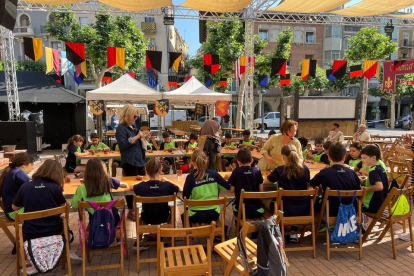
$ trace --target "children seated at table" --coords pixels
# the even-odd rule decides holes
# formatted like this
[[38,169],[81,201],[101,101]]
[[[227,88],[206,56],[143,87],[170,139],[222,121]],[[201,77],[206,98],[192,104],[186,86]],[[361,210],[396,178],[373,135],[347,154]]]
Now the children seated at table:
[[87,148],[87,150],[92,150],[96,152],[97,151],[109,150],[110,149],[107,145],[102,142],[99,141],[99,138],[97,133],[91,133],[90,136],[90,138],[92,142]]
[[243,139],[241,141],[240,139],[239,146],[240,148],[254,146],[255,144],[254,140],[249,138],[251,134],[250,130],[246,129],[242,132]]
[[169,149],[174,148],[172,149],[177,149],[178,147],[178,143],[171,139],[169,133],[165,132],[162,133],[163,140],[162,144],[161,142],[160,150]]
[[[337,143],[333,143],[329,148],[329,158],[332,162],[332,166],[321,170],[310,182],[310,185],[314,187],[322,185],[323,193],[322,198],[321,198],[315,202],[315,212],[325,212],[321,210],[322,200],[327,187],[333,190],[360,190],[361,186],[360,181],[356,173],[352,170],[343,166],[346,153],[346,147],[339,142]],[[330,198],[329,205],[329,210],[330,216],[335,217],[338,213],[339,205],[339,199],[336,197]],[[346,205],[352,203],[352,198],[342,198],[342,204]],[[356,206],[356,201],[353,202]]]
[[85,171],[85,167],[84,165],[80,165],[80,160],[77,160],[76,157],[86,156],[90,154],[89,153],[84,151],[85,150],[81,147],[84,141],[83,137],[80,135],[75,135],[69,139],[67,144],[67,148],[68,152],[66,160],[65,169],[68,173],[81,173]]
[[301,138],[298,138],[299,142],[301,143],[302,153],[303,160],[306,160],[307,158],[307,153],[308,151],[307,146],[309,141],[307,141],[309,140],[303,137],[299,137]]
[[[97,159],[90,159],[87,163],[85,169],[83,182],[77,189],[75,193],[71,202],[72,207],[78,209],[78,200],[85,201],[93,201],[97,202],[102,201],[111,201],[113,198],[111,194],[111,189],[125,188],[129,185],[121,183],[118,179],[109,178],[109,177],[105,170],[105,165],[101,160]],[[120,220],[120,216],[118,211],[113,208],[113,213],[115,221],[116,226]],[[94,212],[94,208],[87,208],[87,211],[92,215]]]
[[[367,191],[363,203],[363,211],[375,214],[381,206],[383,202],[387,196],[388,192],[388,179],[386,169],[382,165],[378,163],[381,157],[381,153],[379,148],[374,145],[368,145],[361,150],[361,157],[363,165],[368,168],[368,177],[365,183],[366,189]],[[360,172],[365,170],[363,167]]]
[[189,139],[184,145],[184,150],[190,149],[193,150],[198,148],[198,144],[197,139],[198,141],[198,135],[194,133],[191,133]]
[[[12,207],[13,200],[18,192],[22,185],[30,181],[30,177],[28,175],[33,169],[34,158],[26,152],[16,154],[12,162],[10,162],[8,167],[5,168],[0,177],[0,196],[2,199],[4,207],[4,213],[8,219],[14,221],[15,216],[14,211]],[[17,212],[22,213],[25,211],[22,209]]]
[[[236,156],[239,167],[234,170],[230,176],[225,176],[231,186],[230,191],[235,194],[235,201],[233,204],[233,211],[236,217],[239,209],[240,196],[242,188],[247,192],[263,192],[263,178],[260,169],[256,167],[252,167],[253,160],[252,155],[250,151],[246,149],[240,149]],[[263,204],[260,199],[249,199],[244,201],[246,208],[246,217],[250,219],[262,217],[264,211]]]
[[316,138],[314,143],[315,147],[315,151],[311,153],[308,150],[307,155],[308,159],[313,160],[319,163],[329,164],[329,161],[328,156],[325,151],[324,148],[324,139],[322,138]]
[[[284,165],[280,166],[273,170],[271,174],[264,180],[264,184],[269,185],[277,182],[279,188],[283,188],[285,190],[307,190],[310,179],[310,172],[307,166],[301,163],[296,147],[291,144],[283,145],[281,152]],[[309,215],[310,209],[310,201],[309,197],[285,197],[283,200],[283,211],[285,217],[298,216],[304,216]],[[297,234],[294,234],[290,236],[290,240],[296,242],[299,240]],[[270,204],[270,209],[273,213],[274,204]]]
[[[161,181],[161,176],[162,166],[161,162],[158,158],[154,158],[149,160],[145,166],[145,170],[150,180],[141,182],[141,183],[134,185],[133,190],[135,194],[144,197],[149,197],[166,196],[173,195],[179,191],[179,187],[167,181]],[[150,224],[160,224],[164,223],[168,221],[170,217],[170,210],[167,203],[160,203],[156,204],[143,204],[142,208],[141,217],[145,223]]]
[[360,162],[361,164],[361,152],[362,148],[361,144],[357,143],[354,143],[350,145],[349,152],[345,160],[345,164],[352,168],[356,167]]
[[[217,199],[219,196],[219,190],[225,191],[231,188],[230,186],[224,178],[214,170],[207,169],[207,164],[208,160],[205,154],[202,150],[195,150],[191,157],[191,162],[195,169],[186,178],[183,190],[183,197],[193,200],[202,200]],[[190,223],[209,223],[218,219],[220,214],[220,206],[195,206],[193,207],[189,207],[189,219]]]
[[[225,135],[224,141],[221,145],[221,148],[224,149],[231,149],[235,150],[236,148],[236,146],[234,142],[232,142],[232,134],[228,132]],[[234,156],[232,155],[224,155],[222,158],[222,170],[226,172],[225,168],[229,166],[234,162],[236,162]]]

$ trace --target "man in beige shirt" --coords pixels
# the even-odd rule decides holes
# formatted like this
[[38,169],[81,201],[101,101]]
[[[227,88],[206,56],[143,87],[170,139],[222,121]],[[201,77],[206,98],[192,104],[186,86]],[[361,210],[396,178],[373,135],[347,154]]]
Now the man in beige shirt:
[[339,131],[339,124],[335,123],[334,123],[332,129],[332,131],[330,131],[328,136],[326,140],[328,141],[337,142],[343,142],[344,140],[343,132]]
[[366,125],[362,124],[360,125],[359,126],[359,130],[353,136],[353,142],[359,142],[366,141],[370,140],[370,136],[367,132],[366,129],[367,129]]

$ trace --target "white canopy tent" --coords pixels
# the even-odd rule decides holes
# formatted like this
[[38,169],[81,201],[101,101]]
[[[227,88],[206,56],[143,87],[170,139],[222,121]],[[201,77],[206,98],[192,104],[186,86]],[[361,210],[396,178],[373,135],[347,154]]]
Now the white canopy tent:
[[107,85],[97,89],[90,91],[86,92],[86,100],[103,100],[109,102],[136,102],[153,101],[162,99],[162,94],[150,88],[138,81],[133,78],[128,74],[125,74],[115,81]]
[[226,94],[213,91],[207,88],[201,83],[193,76],[179,88],[173,91],[162,93],[163,99],[168,99],[170,102],[170,104],[181,103],[194,103],[213,104],[219,101],[231,101],[231,94]]

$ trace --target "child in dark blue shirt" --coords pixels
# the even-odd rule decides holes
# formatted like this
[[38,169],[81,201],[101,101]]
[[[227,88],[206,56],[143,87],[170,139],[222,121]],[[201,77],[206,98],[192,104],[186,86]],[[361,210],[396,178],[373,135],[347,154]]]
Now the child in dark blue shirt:
[[[237,215],[239,210],[240,196],[242,189],[247,192],[263,192],[263,178],[260,169],[256,167],[251,167],[253,160],[252,155],[250,151],[246,149],[240,149],[236,157],[239,167],[235,169],[232,173],[230,177],[227,176],[229,184],[231,185],[231,192],[235,193],[235,201],[233,205],[233,212]],[[249,199],[244,201],[246,208],[246,217],[250,219],[251,218],[258,218],[262,216],[264,212],[263,204],[260,199]]]
[[77,160],[76,157],[84,156],[89,155],[89,153],[84,151],[85,150],[81,147],[84,141],[83,137],[80,135],[75,135],[69,139],[68,142],[67,146],[68,154],[66,159],[65,170],[69,173],[82,173],[86,170],[84,165],[80,165],[80,160]]

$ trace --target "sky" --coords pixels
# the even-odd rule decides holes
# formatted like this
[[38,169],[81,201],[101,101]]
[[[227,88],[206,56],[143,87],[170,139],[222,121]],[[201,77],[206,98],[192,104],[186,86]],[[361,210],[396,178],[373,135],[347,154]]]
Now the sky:
[[[198,20],[192,19],[180,19],[176,18],[175,21],[175,26],[179,31],[181,35],[182,35],[189,46],[189,52],[190,56],[194,56],[201,44],[199,42],[199,24]],[[363,0],[352,0],[346,4],[345,7],[348,7],[357,3],[361,2]],[[186,0],[173,0],[174,5],[178,5],[182,4]]]

